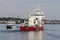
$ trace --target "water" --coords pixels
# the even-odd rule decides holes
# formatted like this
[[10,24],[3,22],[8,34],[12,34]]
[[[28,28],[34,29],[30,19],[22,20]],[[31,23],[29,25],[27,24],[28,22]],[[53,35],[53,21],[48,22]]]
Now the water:
[[[6,28],[6,24],[0,24],[0,40],[60,40],[60,25],[45,25],[44,31],[36,32],[27,32],[15,31],[7,31]],[[16,27],[18,28],[20,27]],[[18,29],[18,30],[19,30],[20,29]]]
[[46,38],[44,39],[49,40],[60,40],[60,25],[45,25],[45,30]]

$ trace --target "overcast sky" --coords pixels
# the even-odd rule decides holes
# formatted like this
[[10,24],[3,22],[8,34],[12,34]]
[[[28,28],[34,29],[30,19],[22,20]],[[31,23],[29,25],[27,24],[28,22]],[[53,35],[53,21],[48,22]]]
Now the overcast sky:
[[27,17],[29,13],[30,12],[34,10],[36,5],[39,4],[40,4],[41,9],[43,10],[47,19],[60,19],[60,0],[0,0],[0,17],[16,17],[23,18],[27,18]]

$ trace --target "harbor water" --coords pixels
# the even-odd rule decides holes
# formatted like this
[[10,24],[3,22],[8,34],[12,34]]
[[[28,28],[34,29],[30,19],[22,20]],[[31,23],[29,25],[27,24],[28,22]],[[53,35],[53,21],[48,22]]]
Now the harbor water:
[[19,26],[21,25],[17,25],[17,27],[18,28],[14,31],[10,30],[10,31],[6,29],[6,24],[0,24],[0,40],[60,40],[60,25],[56,24],[57,25],[50,24],[52,25],[46,24],[44,27],[44,31],[34,32],[35,31],[25,32],[19,31],[19,27],[18,26]]

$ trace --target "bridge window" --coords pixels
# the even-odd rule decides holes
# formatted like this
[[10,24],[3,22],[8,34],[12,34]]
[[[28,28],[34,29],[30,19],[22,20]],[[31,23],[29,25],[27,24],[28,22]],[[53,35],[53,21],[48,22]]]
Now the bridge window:
[[43,14],[31,14],[31,16],[43,16]]

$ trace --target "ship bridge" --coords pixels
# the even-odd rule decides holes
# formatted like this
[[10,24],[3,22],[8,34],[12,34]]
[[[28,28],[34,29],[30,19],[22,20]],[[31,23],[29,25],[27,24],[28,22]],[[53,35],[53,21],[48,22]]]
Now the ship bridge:
[[34,16],[44,16],[44,12],[40,9],[36,8],[38,9],[34,9],[34,11],[32,11],[29,15],[29,17]]

